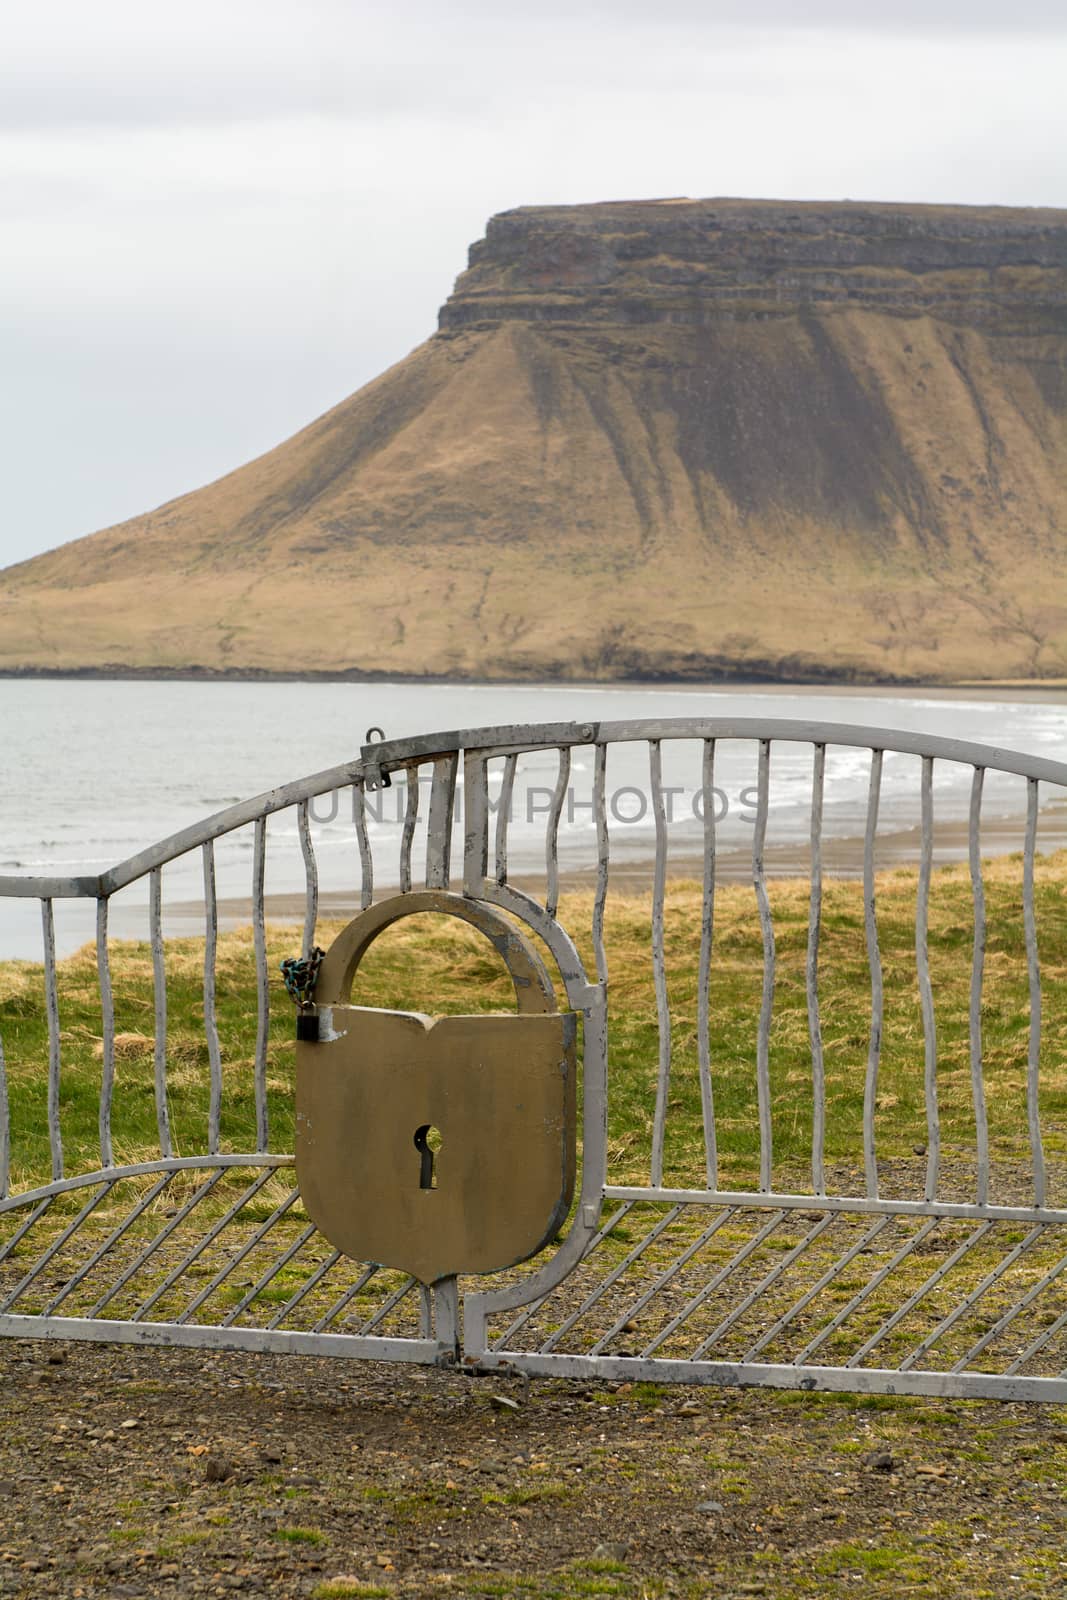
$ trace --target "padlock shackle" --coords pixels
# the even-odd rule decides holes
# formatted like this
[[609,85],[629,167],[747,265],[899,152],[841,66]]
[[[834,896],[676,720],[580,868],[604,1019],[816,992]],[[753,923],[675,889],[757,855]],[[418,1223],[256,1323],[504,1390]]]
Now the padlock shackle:
[[549,1014],[558,1010],[553,983],[539,953],[523,933],[499,911],[484,902],[445,891],[431,890],[399,894],[364,910],[338,936],[323,959],[316,984],[314,998],[317,1005],[348,1005],[353,979],[365,952],[381,933],[401,919],[410,915],[432,913],[456,917],[469,923],[488,938],[502,958],[514,985],[519,1014]]

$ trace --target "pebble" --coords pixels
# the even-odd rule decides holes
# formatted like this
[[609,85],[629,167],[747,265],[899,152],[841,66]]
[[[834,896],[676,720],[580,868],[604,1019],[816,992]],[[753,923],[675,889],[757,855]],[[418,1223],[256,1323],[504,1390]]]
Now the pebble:
[[697,1504],[697,1511],[706,1515],[715,1515],[723,1513],[724,1507],[722,1503],[714,1500],[709,1500]]
[[625,1561],[628,1551],[628,1545],[621,1542],[609,1541],[598,1544],[593,1551],[593,1560],[607,1560],[617,1562]]

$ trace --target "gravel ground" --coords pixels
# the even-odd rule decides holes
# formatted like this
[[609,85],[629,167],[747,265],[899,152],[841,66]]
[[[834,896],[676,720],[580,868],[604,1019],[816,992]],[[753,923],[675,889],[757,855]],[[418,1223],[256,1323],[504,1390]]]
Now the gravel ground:
[[88,1600],[110,1597],[264,1595],[335,1600],[345,1596],[493,1595],[682,1597],[887,1595],[1032,1596],[1067,1595],[1067,1408],[745,1391],[472,1378],[448,1371],[277,1357],[0,1341],[3,1423],[0,1439],[0,1595]]

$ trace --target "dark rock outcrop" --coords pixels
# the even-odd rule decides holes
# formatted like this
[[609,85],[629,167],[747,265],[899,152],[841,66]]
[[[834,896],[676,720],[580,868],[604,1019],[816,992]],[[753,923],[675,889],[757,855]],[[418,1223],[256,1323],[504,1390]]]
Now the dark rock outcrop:
[[580,207],[521,208],[490,219],[485,239],[471,247],[469,265],[439,316],[441,330],[486,326],[505,321],[707,326],[728,317],[747,318],[790,315],[802,308],[863,308],[906,315],[934,314],[966,326],[1025,325],[1036,330],[1067,331],[1067,217],[1062,211],[1026,209],[773,202],[668,200]]

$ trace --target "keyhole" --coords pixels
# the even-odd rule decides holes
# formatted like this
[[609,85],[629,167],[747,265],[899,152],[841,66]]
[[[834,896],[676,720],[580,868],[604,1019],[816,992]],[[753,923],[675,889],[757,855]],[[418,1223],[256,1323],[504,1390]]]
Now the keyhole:
[[433,1189],[437,1187],[435,1165],[436,1155],[440,1151],[443,1141],[440,1131],[432,1124],[424,1124],[415,1131],[414,1144],[420,1155],[420,1174],[419,1185],[421,1189]]

